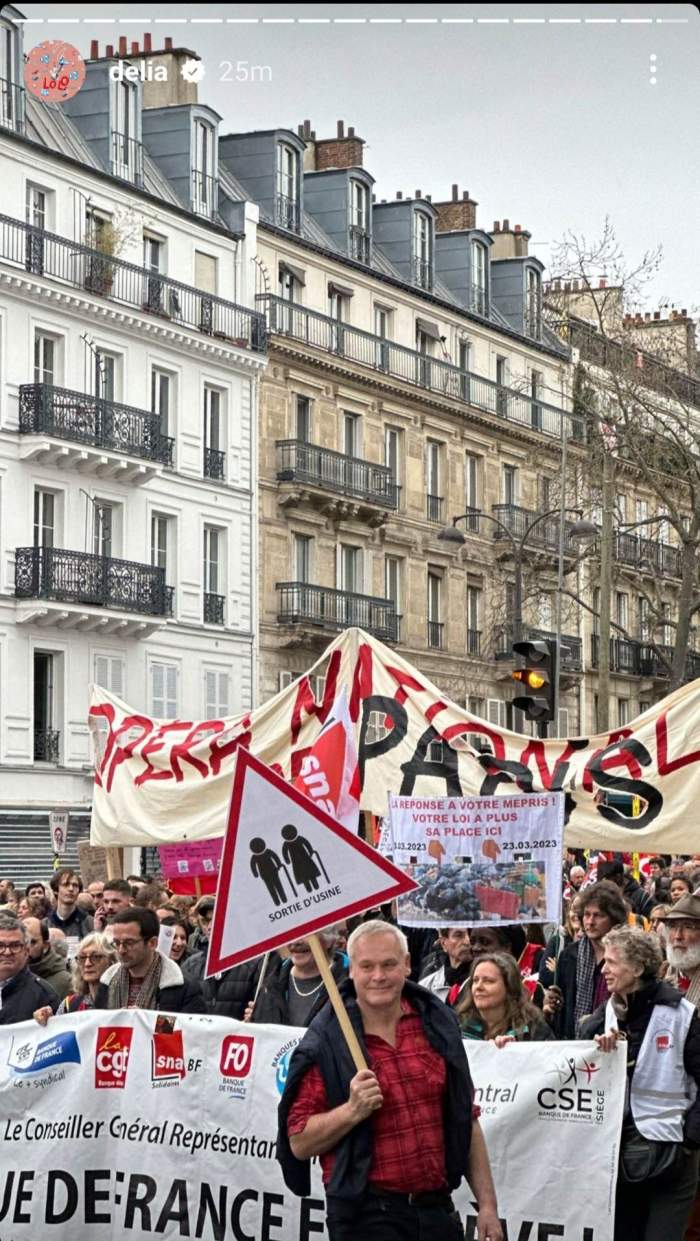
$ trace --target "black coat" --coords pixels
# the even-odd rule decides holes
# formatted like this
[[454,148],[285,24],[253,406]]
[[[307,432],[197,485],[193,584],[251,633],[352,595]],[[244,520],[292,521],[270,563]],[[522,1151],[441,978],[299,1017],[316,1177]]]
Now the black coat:
[[561,989],[563,996],[563,1003],[561,1008],[554,1016],[551,1023],[557,1039],[573,1039],[577,1038],[576,1031],[575,1006],[576,998],[576,976],[579,941],[574,941],[564,948],[558,959],[555,977],[555,984]]
[[193,953],[182,965],[183,976],[188,979],[200,982],[208,1012],[236,1020],[242,1020],[247,1005],[253,999],[264,957],[231,968],[209,978],[204,978],[207,953],[203,952]]
[[[681,992],[666,982],[655,981],[630,995],[627,1019],[618,1021],[619,1028],[627,1035],[627,1067],[628,1081],[632,1078],[643,1039],[654,1007],[658,1005],[667,1005],[672,1008],[677,1008],[682,998]],[[684,1126],[685,1144],[700,1149],[700,1019],[696,1011],[692,1019],[683,1049],[684,1069],[699,1087],[697,1097],[685,1115]],[[599,1006],[593,1014],[581,1023],[581,1037],[589,1039],[605,1032],[606,1004]]]
[[649,919],[651,911],[658,902],[650,894],[646,892],[633,876],[627,875],[622,890],[624,898],[630,905],[634,913]]
[[61,919],[55,909],[50,912],[47,917],[48,926],[62,930],[67,937],[74,937],[83,938],[94,929],[94,922],[92,917],[85,911],[76,905],[66,919]]
[[[273,969],[269,970],[255,1005],[252,1018],[254,1022],[290,1025],[288,997],[291,960],[278,958]],[[338,984],[347,977],[346,957],[341,953],[335,953],[331,966],[333,976]],[[326,1003],[327,994],[324,986],[319,991],[307,1019],[307,1027]]]
[[31,1020],[36,1009],[47,1006],[55,1013],[60,1002],[54,990],[31,972],[29,968],[25,967],[2,987],[0,1015],[0,1026]]
[[[178,966],[168,958],[164,958],[161,979],[161,986],[156,994],[156,1010],[173,1013],[190,1013],[201,1014],[206,1013],[207,1009],[199,982],[186,978]],[[107,1009],[109,1005],[109,991],[108,986],[109,978],[119,966],[111,966],[103,975],[97,988],[94,1005],[95,1009]]]
[[[446,1061],[447,1077],[443,1105],[446,1169],[446,1177],[450,1191],[456,1188],[466,1174],[471,1140],[473,1089],[457,1019],[453,1011],[434,995],[409,980],[404,984],[403,995],[419,1014],[427,1041]],[[330,1110],[345,1103],[349,1096],[349,1084],[356,1071],[333,1008],[326,1005],[315,1019],[292,1055],[285,1087],[278,1113],[277,1155],[286,1183],[293,1193],[303,1197],[310,1193],[310,1161],[297,1159],[292,1153],[287,1132],[288,1114],[303,1078],[312,1065],[318,1065],[324,1081]],[[372,1123],[369,1117],[350,1130],[334,1148],[335,1159],[327,1195],[352,1201],[360,1197],[366,1187],[372,1159]],[[351,980],[347,978],[340,989],[349,1017],[367,1058],[361,1014]]]

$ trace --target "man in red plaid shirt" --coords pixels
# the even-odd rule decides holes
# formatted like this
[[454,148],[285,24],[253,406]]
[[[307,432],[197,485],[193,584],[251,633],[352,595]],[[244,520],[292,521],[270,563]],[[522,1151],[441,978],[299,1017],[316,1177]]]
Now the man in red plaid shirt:
[[450,1196],[465,1175],[478,1204],[478,1241],[503,1241],[486,1146],[473,1107],[473,1090],[456,1015],[438,997],[409,981],[410,961],[405,936],[398,928],[380,920],[361,924],[349,938],[350,979],[341,985],[341,994],[370,1068],[356,1072],[336,1016],[329,1004],[318,1014],[292,1057],[279,1117],[278,1154],[287,1185],[300,1196],[310,1193],[309,1159],[319,1155],[326,1189],[329,1241],[463,1241],[464,1231]]

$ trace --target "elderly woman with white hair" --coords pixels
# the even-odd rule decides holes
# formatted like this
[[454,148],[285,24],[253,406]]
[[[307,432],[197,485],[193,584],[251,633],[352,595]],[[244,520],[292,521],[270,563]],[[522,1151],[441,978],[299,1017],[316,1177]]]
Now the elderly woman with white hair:
[[[271,958],[256,999],[247,1006],[244,1019],[248,1021],[307,1027],[327,1001],[327,991],[307,939],[298,939],[287,945],[289,956],[285,958],[275,955]],[[347,977],[347,957],[334,949],[337,941],[336,931],[332,930],[318,932],[318,939],[324,949],[333,976],[337,984]]]
[[615,1241],[682,1241],[697,1187],[700,1140],[700,1020],[695,1009],[676,988],[659,979],[664,957],[657,937],[638,928],[619,927],[605,935],[603,972],[611,998],[580,1024],[581,1038],[594,1038],[601,1051],[613,1051],[620,1043],[625,1049],[628,1081],[617,1187]]
[[[110,938],[101,932],[94,931],[87,934],[80,942],[73,961],[72,984],[71,989],[59,1006],[56,1015],[86,1011],[94,1007],[95,994],[101,977],[105,970],[117,960],[116,953]],[[53,1013],[49,1006],[35,1010],[34,1017],[41,1024],[45,1024]]]

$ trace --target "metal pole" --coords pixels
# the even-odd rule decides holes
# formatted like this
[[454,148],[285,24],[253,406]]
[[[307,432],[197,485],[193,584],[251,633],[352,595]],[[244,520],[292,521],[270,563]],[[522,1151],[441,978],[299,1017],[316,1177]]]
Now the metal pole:
[[600,560],[600,609],[598,655],[598,732],[607,732],[609,728],[610,686],[610,659],[613,525],[614,485],[614,470],[612,452],[602,439],[603,459],[602,522]]
[[516,642],[520,640],[522,632],[522,548],[518,548],[514,556],[515,570],[514,601],[513,634],[513,641]]
[[564,584],[564,563],[566,496],[567,430],[567,418],[562,414],[561,423],[560,517],[559,522],[557,599],[556,604],[556,650],[554,696],[554,736],[558,736],[559,729],[561,647],[563,590]]

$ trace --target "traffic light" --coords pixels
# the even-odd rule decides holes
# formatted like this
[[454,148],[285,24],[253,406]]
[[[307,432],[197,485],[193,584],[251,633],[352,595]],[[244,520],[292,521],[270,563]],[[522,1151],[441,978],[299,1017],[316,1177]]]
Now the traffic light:
[[512,700],[512,705],[524,713],[527,719],[543,722],[554,720],[554,699],[556,674],[557,644],[552,640],[515,641],[512,648],[519,662],[519,666],[513,671],[512,676],[523,688],[526,692]]

